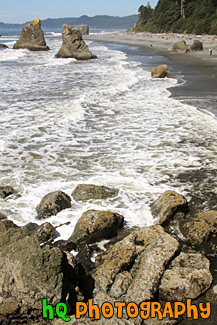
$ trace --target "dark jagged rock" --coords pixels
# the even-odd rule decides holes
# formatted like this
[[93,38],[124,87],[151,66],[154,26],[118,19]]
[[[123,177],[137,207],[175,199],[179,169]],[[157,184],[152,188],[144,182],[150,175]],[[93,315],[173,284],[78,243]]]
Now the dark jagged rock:
[[89,51],[88,47],[82,39],[82,35],[81,35],[80,31],[74,30],[72,26],[64,24],[62,33],[63,41],[62,45],[60,49],[56,55],[57,58],[74,58],[78,60],[85,60],[97,58],[91,51]]
[[86,201],[90,199],[105,199],[117,196],[118,192],[118,190],[116,189],[104,186],[99,186],[91,184],[79,184],[72,193],[72,196],[74,200],[79,201]]
[[71,198],[65,193],[61,191],[57,191],[49,193],[48,194],[44,196],[40,203],[36,208],[37,212],[37,218],[39,219],[43,219],[51,216],[52,215],[56,215],[56,214],[64,209],[72,207],[71,206]]
[[151,210],[153,217],[157,219],[157,223],[161,225],[164,225],[172,219],[177,212],[182,212],[186,213],[188,209],[188,204],[186,199],[180,194],[174,191],[166,191],[154,202],[151,208]]
[[39,18],[35,18],[35,20],[25,25],[22,30],[20,37],[20,39],[14,44],[13,49],[27,49],[31,51],[45,51],[49,50],[49,47],[47,46],[45,41],[43,32],[41,28],[41,23]]
[[0,49],[7,49],[9,47],[7,45],[0,43]]
[[56,237],[56,229],[49,223],[47,222],[41,225],[40,226],[35,223],[31,223],[27,224],[24,228],[25,229],[28,231],[30,236],[34,236],[40,243],[49,242],[53,241]]
[[0,197],[5,198],[15,193],[15,189],[14,191],[13,187],[9,186],[3,186],[1,187],[0,188]]
[[117,234],[117,229],[123,226],[123,222],[124,220],[123,216],[119,215],[118,213],[114,213],[109,211],[103,211],[89,210],[84,212],[79,220],[75,226],[73,233],[69,239],[76,244],[87,243],[92,243],[100,240],[104,238],[110,238]]
[[89,26],[87,25],[82,25],[79,29],[80,32],[82,36],[87,35],[89,35]]
[[198,40],[194,40],[194,41],[191,47],[191,51],[203,51],[203,43]]

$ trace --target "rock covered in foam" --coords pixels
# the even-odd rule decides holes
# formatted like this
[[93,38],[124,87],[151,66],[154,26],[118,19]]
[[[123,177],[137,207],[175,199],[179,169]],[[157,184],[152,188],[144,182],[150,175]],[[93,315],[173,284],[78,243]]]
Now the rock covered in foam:
[[43,32],[41,28],[41,23],[39,18],[35,18],[35,20],[25,25],[22,30],[20,37],[20,39],[14,44],[13,49],[27,49],[31,51],[44,51],[49,50],[49,47],[47,46],[45,41]]
[[80,31],[73,29],[73,27],[69,25],[65,24],[63,26],[62,36],[63,40],[62,46],[56,55],[57,58],[74,58],[78,60],[86,60],[96,58],[98,57],[95,55],[90,51],[89,51],[88,47],[83,40]]

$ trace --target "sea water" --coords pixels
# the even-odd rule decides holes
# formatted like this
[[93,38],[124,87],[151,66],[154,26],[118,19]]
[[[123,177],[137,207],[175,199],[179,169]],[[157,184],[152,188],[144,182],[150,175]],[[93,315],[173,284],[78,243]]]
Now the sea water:
[[37,220],[36,208],[43,196],[52,191],[61,190],[70,195],[78,184],[85,183],[114,187],[119,189],[118,197],[106,200],[91,200],[87,202],[77,202],[72,199],[72,207],[46,219],[55,226],[68,222],[71,224],[58,228],[60,238],[66,239],[70,236],[77,221],[84,211],[91,209],[111,210],[122,214],[129,226],[138,225],[150,225],[154,223],[150,210],[151,203],[166,190],[174,190],[186,196],[189,201],[194,196],[200,199],[204,210],[214,208],[211,198],[216,197],[217,192],[215,171],[217,166],[216,153],[217,120],[215,116],[192,105],[187,105],[170,97],[169,88],[177,86],[178,78],[160,79],[152,79],[150,73],[152,66],[164,63],[164,58],[154,53],[145,53],[134,47],[108,45],[89,41],[87,43],[91,50],[99,59],[80,62],[73,59],[56,59],[55,55],[61,46],[61,32],[45,32],[46,41],[51,50],[47,52],[31,52],[27,50],[12,50],[13,45],[20,35],[14,31],[10,34],[4,33],[0,40],[11,48],[0,51],[0,186],[11,185],[19,193],[5,200],[0,199],[0,211],[17,224],[22,226],[29,222],[45,222]]

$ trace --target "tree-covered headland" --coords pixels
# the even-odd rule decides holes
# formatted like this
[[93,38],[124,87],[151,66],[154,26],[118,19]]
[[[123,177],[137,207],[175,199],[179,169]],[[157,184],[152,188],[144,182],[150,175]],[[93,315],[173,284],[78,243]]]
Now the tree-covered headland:
[[141,5],[139,9],[139,18],[134,29],[134,30],[139,32],[144,31],[157,33],[158,32],[168,32],[196,34],[217,34],[217,0],[159,0],[154,10],[148,2],[146,6]]

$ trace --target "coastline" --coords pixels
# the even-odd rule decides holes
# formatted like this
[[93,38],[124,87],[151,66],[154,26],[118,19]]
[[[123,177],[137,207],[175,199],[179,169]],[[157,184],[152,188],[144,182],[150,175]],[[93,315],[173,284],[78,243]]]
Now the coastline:
[[[157,54],[164,57],[167,61],[166,63],[169,67],[171,77],[177,77],[177,74],[182,75],[181,79],[185,81],[175,87],[169,89],[173,98],[176,98],[190,105],[195,100],[195,106],[202,109],[206,109],[217,117],[217,109],[209,103],[207,105],[207,97],[216,104],[217,88],[217,49],[213,49],[217,45],[217,37],[212,35],[165,34],[161,34],[122,32],[121,33],[95,34],[86,35],[83,39],[99,42],[131,46],[133,48],[132,43],[143,51]],[[174,43],[181,40],[185,40],[188,47],[192,45],[194,40],[200,40],[203,44],[204,50],[199,52],[178,53],[171,50]],[[209,55],[209,48],[213,48],[212,56]]]

